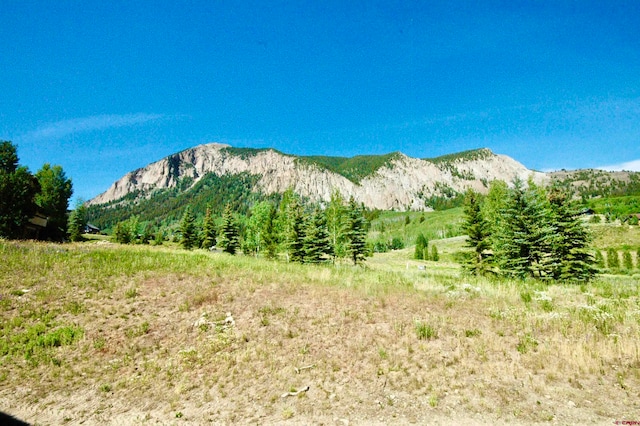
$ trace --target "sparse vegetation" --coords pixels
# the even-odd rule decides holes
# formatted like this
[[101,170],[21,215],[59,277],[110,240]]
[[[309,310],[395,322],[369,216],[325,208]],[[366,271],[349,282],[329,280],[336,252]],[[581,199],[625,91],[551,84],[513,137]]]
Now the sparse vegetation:
[[[475,278],[470,282],[447,260],[421,271],[404,267],[413,250],[404,248],[404,259],[394,252],[375,255],[367,269],[330,265],[300,265],[198,250],[186,251],[170,245],[156,246],[80,243],[63,245],[4,241],[0,243],[0,308],[3,312],[0,399],[2,406],[30,422],[61,423],[64,416],[95,422],[134,419],[171,423],[179,412],[190,421],[242,422],[257,419],[265,423],[282,421],[284,417],[331,422],[333,418],[354,418],[354,400],[358,419],[391,423],[400,416],[421,418],[426,409],[432,418],[478,418],[485,422],[511,422],[516,418],[524,423],[548,421],[549,416],[568,424],[587,419],[598,424],[614,418],[631,418],[639,407],[632,390],[640,387],[638,344],[640,333],[640,291],[633,277],[607,275],[579,286]],[[309,385],[309,390],[296,397],[282,398],[282,394]],[[540,396],[549,394],[559,401],[572,400],[576,405],[554,404]],[[64,404],[65,411],[43,409]],[[437,241],[447,254],[446,240]],[[510,397],[516,388],[520,398]],[[129,407],[125,413],[114,407]]]
[[323,168],[339,174],[345,177],[355,183],[358,183],[367,177],[372,175],[382,167],[391,165],[393,161],[399,157],[400,153],[391,153],[383,155],[364,155],[347,158],[346,157],[310,156],[302,157],[298,157],[296,161],[302,164],[308,164]]

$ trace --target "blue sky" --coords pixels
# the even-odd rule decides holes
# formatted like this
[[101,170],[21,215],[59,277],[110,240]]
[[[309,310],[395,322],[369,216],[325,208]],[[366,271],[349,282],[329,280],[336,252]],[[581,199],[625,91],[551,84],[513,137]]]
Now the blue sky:
[[272,147],[290,154],[348,156],[399,151],[411,156],[425,158],[484,146],[539,170],[603,167],[640,170],[640,1],[423,1],[324,1],[320,2],[272,1],[43,1],[9,0],[0,2],[0,139],[16,142],[21,163],[35,172],[45,162],[61,165],[74,182],[75,196],[88,199],[102,192],[125,173],[183,149],[207,142],[222,142],[241,147]]

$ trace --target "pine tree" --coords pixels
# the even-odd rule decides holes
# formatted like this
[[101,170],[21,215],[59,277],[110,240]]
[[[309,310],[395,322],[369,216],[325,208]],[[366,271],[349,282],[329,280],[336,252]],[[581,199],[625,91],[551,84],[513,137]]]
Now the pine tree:
[[309,216],[306,222],[304,240],[304,261],[310,263],[317,263],[328,260],[332,253],[331,245],[324,212],[317,207],[311,216]]
[[12,173],[16,171],[18,167],[19,158],[18,158],[16,145],[9,141],[0,141],[0,171],[3,171],[7,173]]
[[277,255],[278,241],[278,237],[276,229],[277,217],[277,211],[275,208],[271,208],[267,221],[265,224],[264,234],[265,257],[268,259],[275,259]]
[[195,218],[191,210],[190,206],[187,206],[183,215],[180,226],[181,238],[181,244],[184,249],[189,250],[197,246],[197,232],[195,222]]
[[552,221],[554,229],[553,248],[553,258],[557,261],[553,275],[555,279],[582,282],[589,281],[596,273],[595,260],[589,250],[589,245],[592,237],[580,218],[577,206],[572,200],[571,194],[557,187],[552,187],[549,191],[549,200],[552,213]]
[[346,241],[347,252],[354,265],[356,265],[364,261],[367,249],[366,248],[366,220],[363,214],[362,208],[357,205],[352,195],[349,201],[347,208],[347,220],[344,234]]
[[223,214],[222,223],[219,236],[218,237],[218,245],[222,248],[224,252],[234,255],[239,247],[239,231],[238,226],[233,216],[233,213],[229,204],[227,204]]
[[201,247],[208,250],[216,245],[216,230],[215,221],[210,207],[207,207],[203,222],[202,237],[202,242]]
[[346,215],[345,200],[339,191],[336,188],[332,193],[330,201],[325,211],[326,218],[330,241],[334,258],[341,258],[346,257],[347,253],[346,252],[344,232],[345,227]]
[[463,225],[463,229],[467,234],[466,246],[472,248],[473,252],[465,264],[465,268],[474,275],[478,275],[486,273],[489,267],[488,262],[489,256],[488,252],[491,248],[490,239],[490,225],[484,218],[481,207],[480,198],[479,194],[470,189],[465,193],[464,206],[465,222]]
[[428,241],[426,237],[425,237],[423,233],[419,233],[417,238],[416,239],[416,243],[414,253],[414,259],[419,260],[426,260],[425,257],[425,250],[427,249],[428,245]]
[[68,226],[68,230],[69,240],[73,242],[82,241],[82,233],[83,233],[87,223],[86,218],[86,205],[79,203],[76,207],[71,213],[69,217]]
[[290,261],[303,263],[305,260],[305,248],[304,244],[305,228],[305,217],[304,210],[295,197],[288,206],[287,211],[286,233],[285,236],[288,256]]
[[552,277],[555,260],[552,256],[552,240],[554,236],[554,230],[551,224],[550,211],[547,206],[546,200],[541,191],[530,182],[528,190],[524,188],[522,181],[515,180],[506,203],[506,207],[500,213],[500,226],[494,240],[494,248],[500,268],[502,274],[523,279],[527,277],[542,278],[548,278]]

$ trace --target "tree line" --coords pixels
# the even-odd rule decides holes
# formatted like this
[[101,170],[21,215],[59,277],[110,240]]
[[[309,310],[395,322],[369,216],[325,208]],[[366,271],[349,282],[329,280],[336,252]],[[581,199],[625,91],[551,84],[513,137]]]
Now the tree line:
[[[61,241],[67,238],[68,203],[73,191],[71,178],[67,178],[61,166],[46,163],[33,175],[26,166],[20,166],[16,145],[9,141],[0,141],[0,237],[10,239],[33,238],[57,241]],[[43,220],[39,223],[33,219],[37,216]]]
[[[208,207],[202,221],[197,219],[191,207],[187,206],[180,221],[177,232],[179,241],[182,247],[189,250],[195,248],[213,249],[217,248],[234,255],[240,250],[247,255],[275,259],[282,256],[289,261],[303,263],[319,263],[347,259],[356,264],[362,263],[369,251],[365,241],[369,226],[363,205],[357,203],[353,197],[347,201],[338,191],[334,191],[329,202],[325,206],[307,203],[290,189],[284,193],[279,201],[265,200],[255,203],[245,215],[235,211],[232,204],[227,203],[221,216],[215,217],[213,205]],[[113,231],[116,241],[121,243],[148,242],[152,240],[161,245],[165,237],[162,230],[153,231],[149,223],[140,233],[139,217],[134,216],[124,221],[117,223]]]
[[580,208],[571,193],[557,185],[546,188],[537,185],[530,180],[527,184],[517,178],[509,188],[503,181],[493,181],[486,198],[471,189],[465,193],[464,210],[465,219],[464,228],[468,236],[467,245],[471,250],[464,260],[465,269],[473,274],[496,274],[509,277],[524,279],[529,277],[542,280],[556,280],[584,282],[593,278],[597,271],[594,258],[588,247],[592,237],[580,216]]

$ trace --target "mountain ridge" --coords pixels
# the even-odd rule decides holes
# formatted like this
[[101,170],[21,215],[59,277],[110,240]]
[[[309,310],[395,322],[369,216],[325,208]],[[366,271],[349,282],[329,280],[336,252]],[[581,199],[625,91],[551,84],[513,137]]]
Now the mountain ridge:
[[510,181],[517,177],[524,180],[530,177],[539,182],[547,180],[546,174],[528,169],[520,163],[505,155],[495,154],[488,149],[484,148],[428,159],[412,158],[400,152],[378,155],[366,155],[351,157],[307,156],[297,156],[280,152],[272,148],[236,148],[226,144],[210,143],[193,147],[171,155],[128,173],[112,184],[108,190],[91,200],[90,205],[113,203],[126,197],[134,199],[151,196],[155,191],[183,186],[186,191],[210,172],[220,176],[247,173],[258,177],[254,190],[267,194],[282,193],[291,187],[297,194],[316,202],[325,202],[329,200],[333,191],[337,190],[345,197],[353,197],[368,208],[384,210],[429,210],[428,200],[434,197],[447,197],[454,193],[460,193],[469,187],[485,193],[488,188],[488,182],[495,179]]

